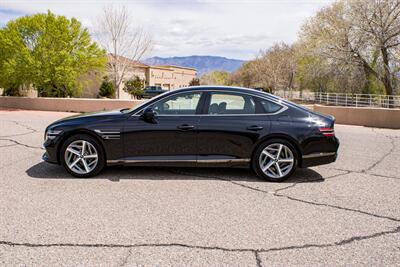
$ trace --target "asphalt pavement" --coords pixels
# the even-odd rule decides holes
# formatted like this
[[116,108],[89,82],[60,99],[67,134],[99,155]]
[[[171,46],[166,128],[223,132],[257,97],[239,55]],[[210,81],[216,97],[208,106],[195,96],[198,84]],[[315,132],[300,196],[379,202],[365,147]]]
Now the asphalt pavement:
[[248,266],[329,265],[383,265],[400,266],[400,130],[379,129],[356,126],[336,125],[336,133],[341,142],[338,160],[332,164],[299,170],[285,183],[270,183],[259,179],[250,170],[211,168],[152,168],[116,167],[108,168],[97,177],[86,179],[72,178],[62,167],[41,162],[44,129],[50,123],[72,113],[11,110],[0,110],[0,265],[5,266]]

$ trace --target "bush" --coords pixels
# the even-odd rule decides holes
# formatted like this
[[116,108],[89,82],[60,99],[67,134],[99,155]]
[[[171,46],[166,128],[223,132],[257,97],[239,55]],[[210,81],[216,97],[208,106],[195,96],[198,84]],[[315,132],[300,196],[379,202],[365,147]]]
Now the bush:
[[4,88],[3,92],[3,96],[22,96],[18,86],[11,86],[7,88]]
[[109,81],[108,77],[104,77],[101,85],[99,91],[99,96],[104,97],[112,98],[115,94],[115,89],[113,83],[110,81]]
[[139,78],[141,77],[135,76],[134,78],[129,80],[125,82],[123,90],[138,99],[141,99],[144,93],[144,81]]

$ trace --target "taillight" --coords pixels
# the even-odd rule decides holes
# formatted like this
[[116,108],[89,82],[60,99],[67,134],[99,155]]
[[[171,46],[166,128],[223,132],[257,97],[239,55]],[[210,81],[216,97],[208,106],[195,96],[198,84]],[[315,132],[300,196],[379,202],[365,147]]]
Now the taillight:
[[335,135],[334,130],[333,128],[319,128],[319,131],[325,136],[330,137]]

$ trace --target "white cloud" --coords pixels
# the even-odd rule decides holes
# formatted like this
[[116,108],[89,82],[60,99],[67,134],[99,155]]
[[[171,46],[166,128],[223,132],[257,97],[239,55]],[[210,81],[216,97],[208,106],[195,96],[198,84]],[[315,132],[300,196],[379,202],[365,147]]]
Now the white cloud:
[[[265,49],[278,41],[293,42],[296,38],[299,28],[306,18],[312,15],[320,8],[329,4],[331,0],[322,1],[302,0],[287,0],[243,1],[233,0],[221,1],[203,0],[191,1],[187,0],[177,1],[147,1],[139,0],[133,1],[122,0],[114,2],[117,5],[125,5],[130,10],[135,22],[141,24],[152,33],[155,44],[151,56],[164,56],[205,55],[219,55],[234,58],[248,59],[254,57],[261,49]],[[85,27],[93,30],[104,6],[109,5],[113,1],[105,0],[97,1],[93,0],[45,1],[2,0],[0,4],[0,25],[5,23],[9,20],[25,14],[31,14],[50,10],[55,13],[79,19]]]

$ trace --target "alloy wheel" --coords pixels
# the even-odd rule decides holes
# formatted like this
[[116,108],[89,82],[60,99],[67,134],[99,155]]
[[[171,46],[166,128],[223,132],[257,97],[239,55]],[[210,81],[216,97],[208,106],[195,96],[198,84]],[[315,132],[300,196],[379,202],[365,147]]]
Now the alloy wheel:
[[91,172],[97,166],[98,160],[98,154],[96,149],[94,145],[89,142],[85,140],[76,140],[69,144],[65,151],[65,162],[69,169],[75,173],[80,174],[87,174]]
[[295,161],[294,158],[293,153],[290,148],[283,144],[277,143],[273,143],[264,148],[260,155],[259,159],[259,163],[260,167],[264,174],[272,178],[281,178],[287,175],[293,169]]

